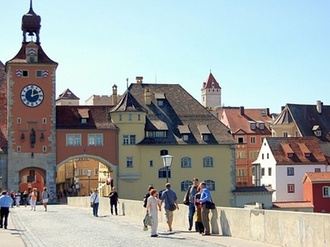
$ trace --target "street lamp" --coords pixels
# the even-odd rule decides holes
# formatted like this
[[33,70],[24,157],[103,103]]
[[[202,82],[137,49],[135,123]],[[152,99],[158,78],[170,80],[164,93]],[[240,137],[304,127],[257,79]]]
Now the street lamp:
[[86,172],[88,177],[88,195],[90,195],[90,179],[92,171],[91,170],[87,170]]
[[163,155],[162,157],[161,155],[163,162],[163,166],[166,167],[166,183],[168,183],[168,179],[169,167],[171,167],[173,158],[173,156],[169,155]]

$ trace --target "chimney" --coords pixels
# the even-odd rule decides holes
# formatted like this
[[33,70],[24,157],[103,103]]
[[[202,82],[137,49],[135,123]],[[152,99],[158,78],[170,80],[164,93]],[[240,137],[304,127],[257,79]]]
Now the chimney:
[[148,90],[150,89],[145,89],[144,94],[145,99],[145,103],[146,105],[150,105],[151,103],[151,97],[152,95],[150,91]]
[[244,106],[240,106],[239,108],[240,112],[240,115],[244,115]]
[[136,76],[136,83],[138,84],[142,84],[143,82],[143,76]]
[[112,105],[116,105],[118,103],[117,100],[117,86],[115,83],[112,88],[112,97],[111,102],[112,100]]
[[322,112],[323,102],[322,102],[319,100],[318,99],[316,106],[317,111],[320,115]]

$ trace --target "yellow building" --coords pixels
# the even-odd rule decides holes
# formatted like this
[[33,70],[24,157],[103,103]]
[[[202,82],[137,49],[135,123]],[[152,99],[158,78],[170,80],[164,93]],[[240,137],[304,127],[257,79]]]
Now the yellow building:
[[[117,179],[118,192],[120,197],[141,200],[146,192],[148,185],[152,185],[159,190],[164,189],[166,181],[170,182],[173,190],[177,193],[179,202],[181,204],[185,192],[192,183],[192,179],[196,177],[201,181],[205,181],[211,191],[212,199],[217,205],[226,206],[233,206],[232,195],[231,191],[235,188],[235,144],[231,135],[226,127],[178,84],[144,84],[141,77],[138,82],[131,85],[120,101],[111,111],[111,120],[119,128],[118,145],[119,159]],[[161,156],[167,153],[173,157],[172,165],[168,170],[164,167]]]

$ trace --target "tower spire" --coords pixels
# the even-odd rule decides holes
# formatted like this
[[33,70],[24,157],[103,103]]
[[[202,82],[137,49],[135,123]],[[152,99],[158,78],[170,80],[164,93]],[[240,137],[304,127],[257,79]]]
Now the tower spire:
[[36,37],[36,43],[40,43],[39,32],[40,34],[41,22],[41,17],[34,12],[33,9],[33,2],[34,1],[30,0],[30,7],[29,12],[22,17],[22,26],[21,28],[23,32],[23,42],[26,42],[26,34],[28,34],[30,36],[34,36],[35,33]]

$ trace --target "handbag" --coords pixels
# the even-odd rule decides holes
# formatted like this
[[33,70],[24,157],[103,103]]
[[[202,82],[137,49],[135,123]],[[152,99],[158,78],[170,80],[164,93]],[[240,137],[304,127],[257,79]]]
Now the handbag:
[[151,226],[152,226],[152,216],[147,213],[143,221],[144,225],[144,227]]
[[190,202],[189,201],[189,195],[191,187],[190,185],[184,197],[183,204],[189,206]]
[[[175,211],[176,209],[176,205],[173,203],[172,202],[169,206],[169,210],[171,211]],[[166,191],[166,195],[168,202],[169,200],[170,202],[169,197]]]
[[215,204],[211,201],[206,201],[206,208],[209,209],[215,209]]

